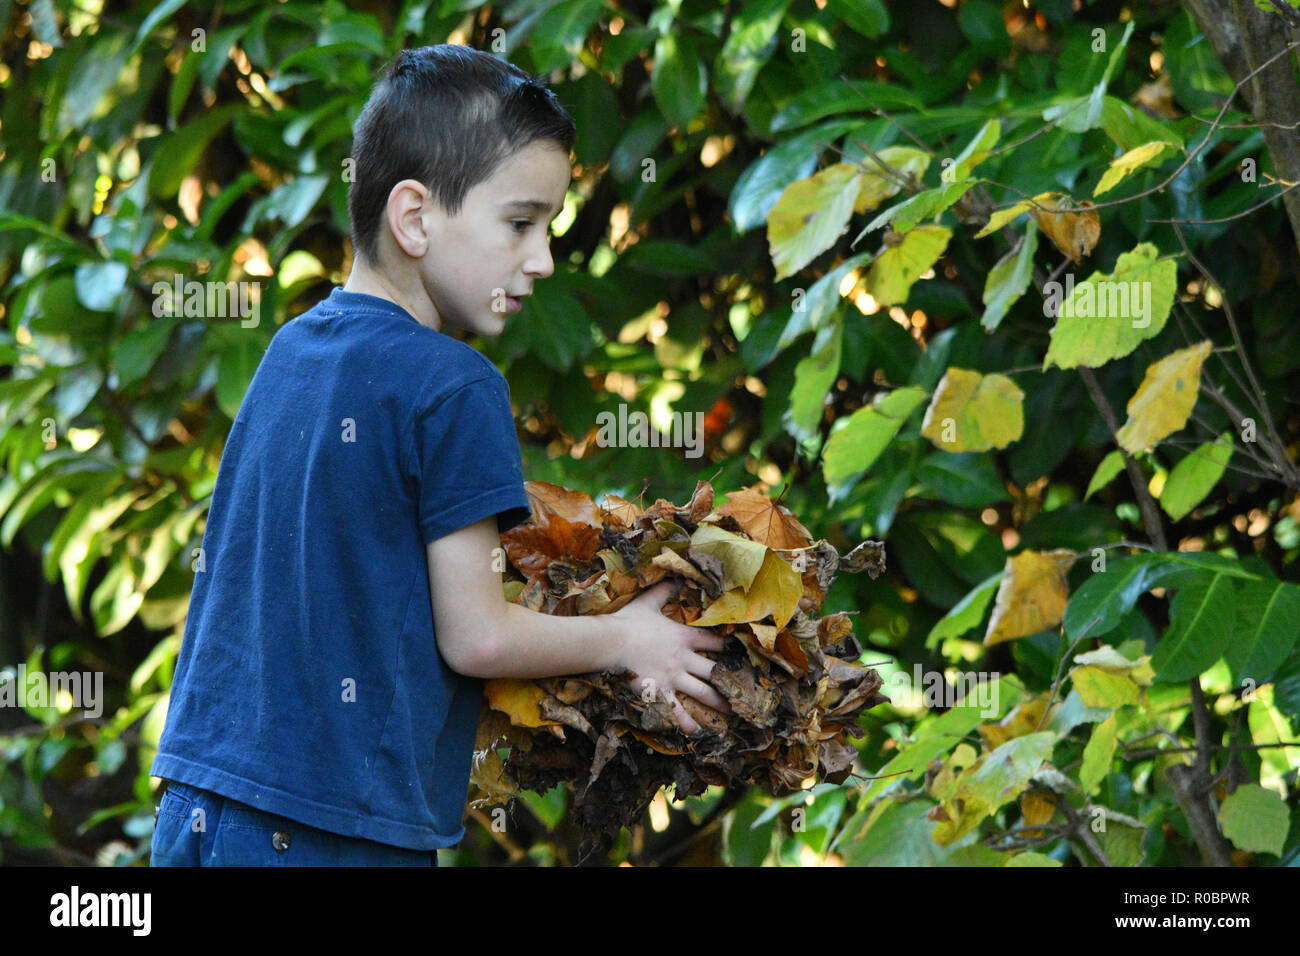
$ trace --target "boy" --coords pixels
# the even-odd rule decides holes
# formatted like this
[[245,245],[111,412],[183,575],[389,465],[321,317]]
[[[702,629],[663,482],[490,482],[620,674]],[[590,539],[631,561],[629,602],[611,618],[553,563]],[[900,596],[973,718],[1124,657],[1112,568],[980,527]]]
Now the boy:
[[672,692],[684,693],[725,712],[727,703],[707,682],[712,662],[697,651],[721,649],[722,638],[671,621],[658,611],[672,587],[664,582],[610,616],[555,618],[506,603],[491,560],[501,532],[529,517],[507,384],[499,371],[477,351],[439,331],[445,324],[493,337],[537,282],[554,272],[546,228],[560,210],[570,177],[574,122],[535,78],[489,55],[460,46],[442,45],[398,53],[355,126],[349,207],[356,260],[347,285],[277,331],[250,385],[222,454],[163,735],[150,773],[168,780],[153,838],[153,865],[436,864],[436,849],[460,842],[483,678],[552,676],[600,670],[627,671],[669,692],[682,731],[699,730]]

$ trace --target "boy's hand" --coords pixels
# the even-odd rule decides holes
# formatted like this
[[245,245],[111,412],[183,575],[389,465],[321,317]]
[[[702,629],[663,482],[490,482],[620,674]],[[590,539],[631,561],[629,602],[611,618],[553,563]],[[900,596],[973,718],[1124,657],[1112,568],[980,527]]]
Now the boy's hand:
[[705,630],[680,624],[663,615],[660,609],[672,593],[673,583],[664,580],[609,616],[620,621],[622,634],[619,663],[634,673],[636,687],[646,687],[666,695],[673,707],[676,723],[685,734],[693,735],[700,731],[699,724],[689,715],[676,696],[679,691],[723,713],[731,713],[727,700],[706,683],[712,671],[713,662],[695,651],[703,650],[720,651],[726,640]]

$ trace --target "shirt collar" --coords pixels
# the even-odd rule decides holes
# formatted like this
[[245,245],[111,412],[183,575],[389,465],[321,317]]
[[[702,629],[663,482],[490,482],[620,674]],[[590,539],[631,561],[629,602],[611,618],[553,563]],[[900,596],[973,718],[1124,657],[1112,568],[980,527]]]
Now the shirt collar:
[[390,300],[369,294],[347,291],[342,286],[335,286],[326,301],[329,306],[354,311],[379,312],[413,322],[419,323],[407,310]]

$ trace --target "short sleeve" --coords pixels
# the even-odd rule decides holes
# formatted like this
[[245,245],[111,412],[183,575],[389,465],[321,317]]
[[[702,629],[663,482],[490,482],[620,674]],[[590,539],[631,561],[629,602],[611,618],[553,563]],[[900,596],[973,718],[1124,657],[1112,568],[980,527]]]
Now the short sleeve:
[[467,382],[414,420],[413,431],[414,468],[419,477],[418,520],[423,542],[428,543],[496,514],[500,531],[505,531],[527,519],[531,513],[523,481],[519,446],[506,382],[499,374]]

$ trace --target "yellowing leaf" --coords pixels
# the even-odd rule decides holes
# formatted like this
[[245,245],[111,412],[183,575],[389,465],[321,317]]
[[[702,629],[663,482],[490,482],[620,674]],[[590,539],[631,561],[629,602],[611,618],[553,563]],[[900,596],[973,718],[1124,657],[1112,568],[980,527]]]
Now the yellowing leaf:
[[975,238],[981,238],[997,231],[1026,211],[1033,207],[1034,203],[1050,207],[1056,205],[1056,201],[1061,198],[1062,194],[1053,192],[1045,192],[1037,195],[1031,200],[1023,200],[1006,209],[998,210],[992,213],[988,222],[980,231],[976,233]]
[[1135,659],[1128,658],[1113,646],[1104,645],[1094,650],[1076,655],[1073,659],[1076,665],[1093,667],[1112,673],[1126,675],[1140,686],[1150,686],[1154,677],[1154,670],[1151,665],[1152,655],[1142,655]]
[[1084,666],[1073,669],[1071,676],[1074,686],[1085,706],[1092,708],[1111,708],[1138,703],[1140,698],[1139,686],[1125,674],[1109,671],[1093,666]]
[[793,275],[834,244],[847,227],[861,182],[858,166],[848,163],[837,163],[810,177],[796,181],[787,186],[768,216],[768,239],[777,280]]
[[900,304],[906,300],[913,284],[938,261],[946,248],[952,233],[950,229],[935,224],[913,228],[905,234],[899,244],[887,247],[876,257],[865,279],[864,288],[882,306]]
[[1065,575],[1075,560],[1076,554],[1066,548],[1041,553],[1028,550],[1008,558],[1006,567],[983,643],[987,646],[1035,634],[1059,624],[1068,599],[1068,587]]
[[1106,720],[1094,726],[1089,741],[1084,750],[1079,775],[1081,789],[1088,795],[1095,794],[1108,773],[1117,743],[1117,732],[1118,722],[1113,712]]
[[760,621],[771,614],[777,627],[783,627],[794,614],[803,591],[803,584],[799,574],[773,551],[768,550],[763,564],[747,591],[737,588],[727,591],[710,605],[699,618],[689,623],[693,626],[706,627],[727,623],[740,623]]
[[1002,448],[1019,439],[1023,430],[1023,392],[1009,377],[996,373],[985,375],[975,371],[950,366],[937,387],[922,424],[921,433],[942,450],[952,452],[985,451],[994,448]]
[[742,591],[749,589],[764,563],[769,550],[762,544],[709,524],[701,523],[691,538],[690,549],[713,556],[721,562],[723,570],[721,585],[725,592],[738,587]]
[[1094,198],[1108,191],[1133,172],[1151,161],[1167,148],[1172,148],[1172,144],[1164,142],[1150,142],[1128,151],[1110,163],[1109,167],[1103,175],[1093,193]]
[[1020,804],[1023,825],[1027,827],[1040,826],[1049,823],[1053,816],[1056,808],[1055,801],[1051,795],[1040,791],[1032,791],[1021,795]]
[[[854,207],[855,212],[862,213],[875,209],[883,200],[897,194],[902,188],[901,180],[885,173],[871,156],[862,159],[865,170]],[[906,146],[891,146],[878,151],[876,155],[905,181],[910,174],[919,183],[930,163],[930,155],[923,150]]]
[[532,680],[512,678],[499,678],[487,681],[484,686],[484,694],[490,707],[507,715],[513,725],[528,727],[558,726],[560,722],[543,718],[540,708],[541,701],[550,696]]
[[1143,382],[1127,405],[1128,420],[1116,435],[1117,443],[1132,454],[1152,446],[1185,426],[1197,400],[1201,367],[1212,350],[1211,342],[1207,340],[1175,352],[1153,364],[1147,369]]
[[[1091,253],[1100,236],[1100,220],[1097,213],[1090,208],[1093,204],[1086,200],[1079,203],[1076,211],[1051,212],[1038,208],[1031,208],[1030,212],[1042,230],[1059,250],[1077,264]],[[1053,203],[1054,208],[1061,208],[1062,202]]]
[[1019,703],[999,722],[981,724],[976,727],[989,750],[994,749],[1008,740],[1031,733],[1036,732],[1047,705],[1047,694],[1042,695]]

